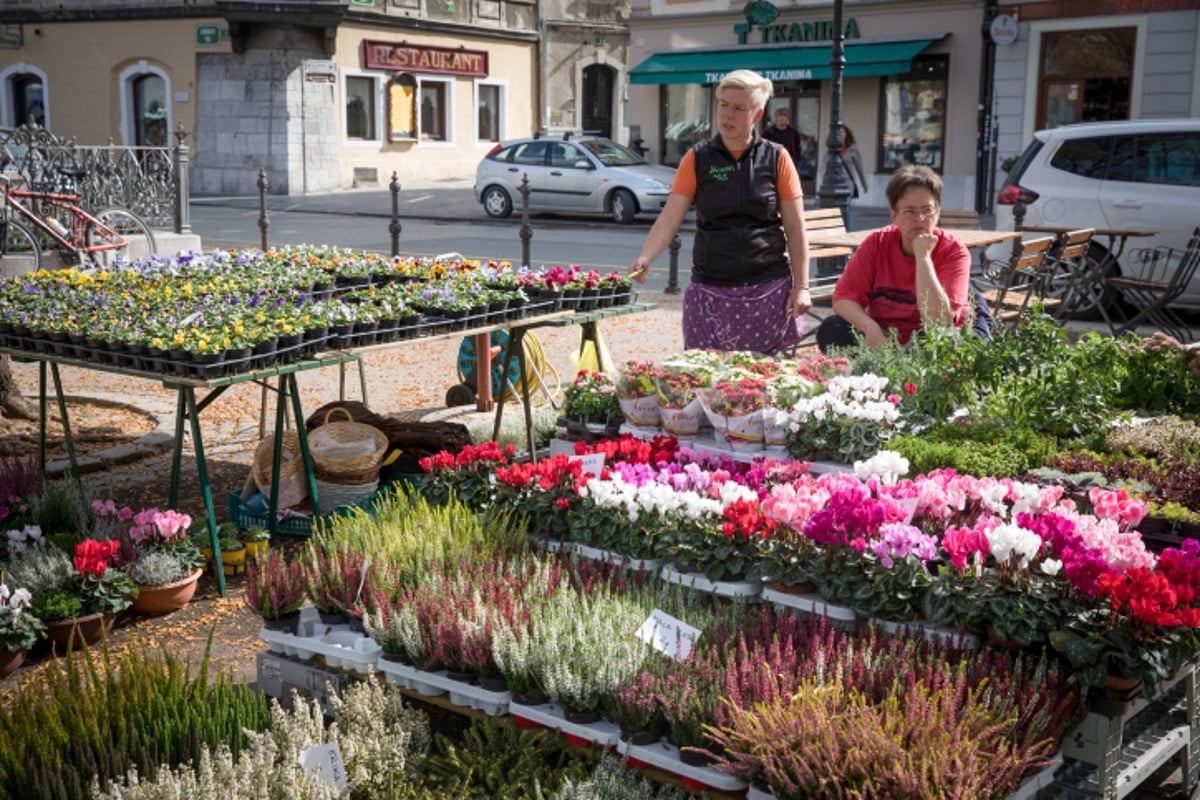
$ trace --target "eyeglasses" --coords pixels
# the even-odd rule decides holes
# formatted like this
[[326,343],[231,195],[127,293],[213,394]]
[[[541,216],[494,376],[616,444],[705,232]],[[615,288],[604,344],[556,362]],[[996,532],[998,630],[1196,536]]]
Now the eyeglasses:
[[897,209],[897,215],[908,218],[924,218],[931,217],[937,214],[940,209],[936,206],[927,206],[919,208],[908,207]]

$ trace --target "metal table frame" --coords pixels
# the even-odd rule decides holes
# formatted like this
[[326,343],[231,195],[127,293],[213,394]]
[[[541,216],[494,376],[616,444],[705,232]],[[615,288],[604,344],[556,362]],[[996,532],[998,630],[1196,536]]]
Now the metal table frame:
[[[614,306],[593,311],[578,312],[535,320],[512,328],[502,370],[501,383],[507,385],[509,381],[508,371],[513,356],[524,359],[524,336],[530,329],[542,327],[560,327],[571,325],[581,325],[581,343],[591,342],[596,347],[597,357],[601,357],[597,340],[598,330],[597,323],[604,319],[644,312],[656,308],[652,303],[633,303],[625,306]],[[521,384],[527,447],[531,460],[536,464],[537,458],[532,420],[532,410],[530,400],[529,380],[522,380]],[[504,408],[504,394],[501,394],[496,406],[496,413],[493,431],[493,440],[499,436]],[[605,365],[600,364],[602,371]]]
[[[385,343],[328,352],[318,358],[306,358],[287,364],[208,379],[179,377],[53,354],[0,346],[0,351],[19,361],[39,363],[39,467],[44,474],[46,462],[47,372],[52,377],[71,475],[82,496],[83,487],[71,433],[59,366],[63,365],[153,380],[176,392],[176,413],[168,501],[173,508],[177,505],[186,432],[192,433],[198,481],[202,494],[213,552],[219,553],[216,517],[199,415],[233,385],[252,382],[276,393],[272,478],[268,507],[268,528],[275,533],[283,432],[288,423],[295,425],[310,496],[316,508],[318,493],[296,375],[300,372],[336,365],[343,370],[341,386],[344,391],[344,369],[347,363],[358,363],[365,401],[365,377],[361,371],[361,358],[366,353],[445,338],[476,337],[477,351],[486,356],[492,330],[510,329],[509,352],[524,357],[522,340],[528,329],[582,324],[584,341],[596,342],[597,320],[652,310],[652,304],[633,304],[589,312],[562,311]],[[523,398],[531,456],[536,457],[532,443],[532,416],[529,404],[529,381],[522,380]],[[496,419],[494,436],[498,434],[506,395],[502,392],[495,406]],[[490,387],[484,387],[483,375],[490,377],[490,369],[485,366],[480,371],[480,388],[490,402]],[[227,594],[223,569],[215,569],[221,596]],[[503,373],[507,386],[510,358],[506,356]],[[196,389],[212,390],[198,401]],[[278,378],[278,387],[270,384],[272,378]]]

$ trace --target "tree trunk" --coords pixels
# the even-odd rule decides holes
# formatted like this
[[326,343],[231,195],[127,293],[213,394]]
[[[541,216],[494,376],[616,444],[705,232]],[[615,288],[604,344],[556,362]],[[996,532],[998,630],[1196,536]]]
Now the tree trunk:
[[36,408],[25,398],[21,394],[12,375],[8,356],[0,356],[0,414],[10,418],[33,420],[36,416]]

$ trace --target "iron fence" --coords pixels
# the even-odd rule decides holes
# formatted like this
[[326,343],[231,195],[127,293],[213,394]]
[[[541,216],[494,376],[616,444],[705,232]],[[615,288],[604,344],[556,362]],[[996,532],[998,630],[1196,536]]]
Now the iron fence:
[[40,190],[63,187],[66,179],[60,170],[69,169],[84,174],[73,181],[84,208],[97,209],[113,205],[129,208],[143,218],[154,228],[180,232],[180,220],[187,220],[186,176],[181,182],[177,177],[187,164],[187,148],[183,143],[184,131],[176,130],[175,147],[121,146],[111,143],[100,146],[78,144],[75,140],[58,137],[33,123],[12,129],[0,129],[0,171],[21,176],[29,187]]

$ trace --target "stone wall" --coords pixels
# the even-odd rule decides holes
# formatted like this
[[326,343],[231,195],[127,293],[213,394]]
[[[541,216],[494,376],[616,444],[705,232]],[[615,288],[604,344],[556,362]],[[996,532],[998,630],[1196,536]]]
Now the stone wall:
[[250,33],[243,53],[199,55],[196,92],[197,106],[205,111],[197,115],[191,189],[198,195],[257,195],[258,170],[265,169],[270,194],[299,194],[340,189],[339,161],[333,85],[304,82],[303,63],[310,59],[325,59],[319,30],[277,26]]

